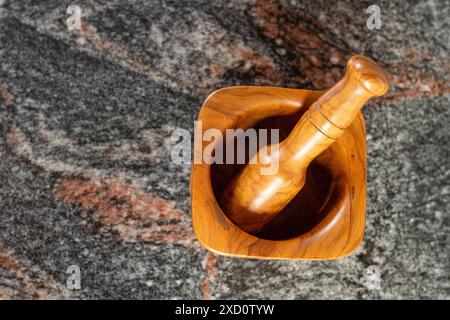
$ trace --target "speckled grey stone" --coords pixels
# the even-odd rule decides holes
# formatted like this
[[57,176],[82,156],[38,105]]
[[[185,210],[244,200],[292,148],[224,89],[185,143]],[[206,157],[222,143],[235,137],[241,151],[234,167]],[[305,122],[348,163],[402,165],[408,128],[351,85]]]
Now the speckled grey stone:
[[[366,9],[372,1],[205,1],[83,0],[76,3],[82,10],[82,30],[68,31],[66,9],[73,1],[49,1],[13,0],[0,3],[0,299],[17,298],[258,299],[356,299],[450,298],[450,133],[449,41],[450,1],[376,1],[381,10],[382,29],[368,31]],[[221,257],[208,253],[196,242],[191,226],[189,190],[190,167],[170,162],[171,132],[180,127],[193,132],[193,122],[205,97],[217,88],[230,85],[270,85],[324,90],[341,77],[347,60],[354,53],[366,54],[374,59],[390,73],[392,85],[387,97],[369,102],[363,111],[367,129],[367,220],[364,241],[355,253],[338,261],[262,261]],[[81,291],[66,288],[67,267],[76,264],[81,268]],[[369,286],[368,267],[380,270],[380,289]],[[141,200],[148,206],[143,209],[138,205]]]

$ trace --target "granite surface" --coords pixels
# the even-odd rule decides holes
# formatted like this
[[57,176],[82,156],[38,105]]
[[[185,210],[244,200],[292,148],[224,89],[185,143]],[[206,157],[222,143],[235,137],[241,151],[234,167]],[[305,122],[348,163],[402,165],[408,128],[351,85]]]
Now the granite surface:
[[[450,0],[431,1],[217,1],[141,0],[119,1],[93,0],[62,1],[0,0],[0,299],[32,298],[245,299],[267,299],[450,298],[450,128]],[[177,127],[193,131],[193,122],[207,94],[220,87],[231,85],[263,85],[325,89],[341,77],[346,61],[354,52],[371,56],[391,74],[392,88],[386,97],[370,102],[363,111],[367,127],[368,179],[367,228],[362,246],[353,254],[338,261],[258,261],[217,256],[202,249],[193,234],[190,215],[189,183],[190,167],[170,162],[170,136]],[[73,3],[82,9],[82,29],[68,31],[66,8]],[[368,30],[366,7],[375,3],[381,8],[382,29]],[[69,265],[81,267],[81,290],[71,290],[66,284]],[[381,287],[370,285],[368,270],[379,270]]]

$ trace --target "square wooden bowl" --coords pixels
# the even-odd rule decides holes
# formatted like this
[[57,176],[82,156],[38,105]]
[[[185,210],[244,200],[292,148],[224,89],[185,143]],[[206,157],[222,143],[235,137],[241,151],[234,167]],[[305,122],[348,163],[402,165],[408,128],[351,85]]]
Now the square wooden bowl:
[[[363,237],[365,226],[366,184],[366,153],[364,120],[361,112],[344,134],[311,164],[306,185],[265,232],[253,235],[242,230],[232,222],[222,210],[217,201],[218,195],[223,187],[238,170],[238,166],[223,165],[193,164],[191,176],[191,198],[193,227],[198,240],[205,248],[219,254],[236,257],[271,259],[304,259],[309,260],[336,259],[349,254],[357,248]],[[202,135],[205,130],[212,128],[218,129],[224,134],[226,129],[261,127],[265,122],[274,127],[280,126],[280,130],[289,130],[289,120],[297,120],[322,93],[321,91],[291,89],[268,87],[229,87],[215,91],[209,96],[201,108],[198,119],[202,124]],[[194,146],[194,153],[201,157],[203,149],[212,142],[206,142],[196,138]]]

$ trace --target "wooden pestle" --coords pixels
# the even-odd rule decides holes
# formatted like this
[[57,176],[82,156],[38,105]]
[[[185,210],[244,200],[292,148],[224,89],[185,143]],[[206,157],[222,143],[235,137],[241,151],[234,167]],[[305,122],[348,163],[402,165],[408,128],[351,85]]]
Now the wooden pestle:
[[[220,198],[220,203],[223,210],[234,223],[247,232],[254,233],[263,230],[270,221],[287,205],[304,186],[307,168],[311,161],[331,145],[345,130],[353,121],[367,100],[375,96],[382,96],[387,92],[389,85],[387,76],[383,69],[370,59],[361,55],[355,55],[348,62],[345,76],[334,86],[323,94],[319,99],[310,106],[308,110],[300,119],[286,139],[278,144],[278,149],[269,145],[254,155],[258,161],[254,164],[247,164],[225,189]],[[261,169],[268,166],[272,161],[278,161],[278,170],[275,174],[263,175]]]

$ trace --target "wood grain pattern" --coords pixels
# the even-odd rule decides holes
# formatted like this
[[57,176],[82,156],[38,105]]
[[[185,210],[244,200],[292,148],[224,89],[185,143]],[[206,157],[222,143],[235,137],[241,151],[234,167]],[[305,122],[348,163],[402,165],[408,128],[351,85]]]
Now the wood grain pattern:
[[[346,74],[339,82],[320,97],[300,119],[286,139],[282,142],[262,148],[253,158],[253,162],[245,166],[226,187],[220,198],[221,207],[231,220],[241,228],[250,233],[262,232],[271,220],[284,209],[305,185],[307,168],[314,159],[336,141],[353,121],[367,100],[373,97],[385,94],[388,88],[388,82],[386,74],[376,63],[364,56],[354,56],[348,61]],[[263,169],[268,167],[268,163],[272,164],[276,163],[279,169],[276,173],[264,174]]]
[[[219,205],[218,198],[224,187],[239,170],[239,166],[198,164],[193,164],[191,178],[192,221],[197,238],[202,245],[213,252],[234,257],[248,257],[266,259],[333,259],[347,255],[357,247],[363,236],[365,223],[366,181],[365,129],[363,117],[360,113],[348,128],[327,151],[318,156],[311,164],[312,172],[307,177],[305,186],[271,223],[264,232],[256,235],[249,234],[232,222]],[[282,130],[290,131],[292,119],[299,119],[312,103],[316,101],[324,92],[318,91],[265,87],[229,87],[217,91],[210,95],[203,105],[198,118],[203,124],[203,132],[210,128],[216,128],[224,133],[227,128],[251,128],[268,119]],[[194,144],[194,153],[201,156],[202,150],[210,143],[199,140]],[[311,198],[310,194],[324,188],[322,197]]]

